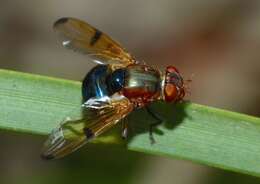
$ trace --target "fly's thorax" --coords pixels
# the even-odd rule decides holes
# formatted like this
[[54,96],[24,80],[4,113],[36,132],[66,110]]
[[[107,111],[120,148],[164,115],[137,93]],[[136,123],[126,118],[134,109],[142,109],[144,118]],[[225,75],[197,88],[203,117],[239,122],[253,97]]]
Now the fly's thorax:
[[141,107],[148,103],[160,98],[161,90],[161,76],[159,70],[153,68],[149,66],[143,65],[131,65],[126,68],[125,72],[125,76],[124,87],[122,90],[123,95],[130,99],[137,106]]

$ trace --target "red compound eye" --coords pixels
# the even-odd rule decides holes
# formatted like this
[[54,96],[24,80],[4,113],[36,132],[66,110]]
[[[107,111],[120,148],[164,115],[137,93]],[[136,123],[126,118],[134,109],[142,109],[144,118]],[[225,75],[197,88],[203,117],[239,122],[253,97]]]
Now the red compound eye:
[[166,84],[164,90],[165,101],[167,102],[171,102],[175,100],[177,96],[177,92],[178,93],[176,88],[175,85],[171,84]]
[[172,66],[168,66],[166,69],[166,72],[170,73],[174,73],[175,72],[179,73],[178,69],[176,67]]

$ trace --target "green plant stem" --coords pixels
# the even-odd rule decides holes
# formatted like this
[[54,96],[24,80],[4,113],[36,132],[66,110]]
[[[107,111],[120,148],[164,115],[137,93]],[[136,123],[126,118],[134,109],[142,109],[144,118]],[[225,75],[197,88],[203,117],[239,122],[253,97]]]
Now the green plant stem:
[[[131,150],[135,150],[152,154],[184,159],[216,167],[257,176],[260,176],[260,119],[255,117],[191,103],[185,103],[174,105],[159,102],[152,105],[152,109],[165,119],[164,123],[157,128],[154,132],[155,144],[151,144],[149,138],[148,125],[155,120],[142,110],[133,113],[130,117],[130,126],[132,126],[132,134],[127,141],[127,148]],[[64,119],[72,110],[80,111],[81,99],[81,83],[73,81],[59,79],[5,70],[0,70],[0,129],[5,130],[33,134],[46,135]],[[120,139],[114,134],[98,138],[96,142],[111,143],[121,143]]]

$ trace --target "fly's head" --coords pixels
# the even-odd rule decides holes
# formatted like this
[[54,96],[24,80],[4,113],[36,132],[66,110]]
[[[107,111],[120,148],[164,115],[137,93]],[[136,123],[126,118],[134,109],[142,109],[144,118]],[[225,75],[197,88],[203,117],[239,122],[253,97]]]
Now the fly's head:
[[166,67],[162,82],[162,99],[167,102],[176,102],[180,101],[184,98],[185,94],[185,89],[186,89],[183,78],[182,77],[177,69],[173,66],[169,66],[167,67]]

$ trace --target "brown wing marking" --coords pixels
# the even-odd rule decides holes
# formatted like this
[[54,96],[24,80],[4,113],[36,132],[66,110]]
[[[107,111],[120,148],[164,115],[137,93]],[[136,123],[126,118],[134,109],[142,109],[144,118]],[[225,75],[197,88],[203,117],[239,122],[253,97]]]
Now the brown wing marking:
[[132,111],[133,106],[128,99],[122,96],[116,94],[112,97],[107,102],[101,101],[98,99],[90,99],[93,100],[89,103],[84,104],[84,118],[77,120],[71,120],[69,119],[61,124],[58,128],[54,129],[45,143],[42,155],[42,158],[47,159],[51,159],[60,158],[71,153],[79,148],[89,141],[93,139],[98,136],[112,127]]
[[124,67],[135,62],[134,58],[118,43],[112,39],[104,33],[93,27],[87,23],[75,18],[61,18],[54,23],[54,30],[61,36],[62,40],[62,45],[67,48],[71,49],[87,54],[94,59],[104,64],[109,64],[113,66],[119,66]]

